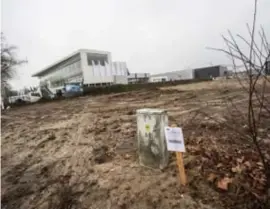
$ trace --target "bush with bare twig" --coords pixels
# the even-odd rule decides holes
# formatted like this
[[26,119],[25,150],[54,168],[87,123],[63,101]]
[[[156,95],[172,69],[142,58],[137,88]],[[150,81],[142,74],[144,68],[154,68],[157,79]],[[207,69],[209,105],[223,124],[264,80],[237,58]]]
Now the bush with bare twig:
[[[214,48],[209,48],[211,49],[225,53],[230,59],[233,65],[233,75],[238,81],[242,90],[246,93],[247,98],[244,110],[240,112],[239,108],[240,104],[238,104],[229,98],[225,98],[230,111],[228,115],[234,123],[234,125],[228,124],[228,127],[235,133],[252,142],[260,158],[262,164],[265,177],[266,180],[264,186],[265,187],[266,201],[270,199],[270,176],[269,153],[264,149],[269,140],[267,133],[267,125],[263,118],[270,118],[270,99],[269,101],[270,91],[269,67],[270,55],[270,46],[267,40],[265,32],[262,26],[260,27],[257,38],[256,33],[257,0],[255,0],[253,22],[251,28],[247,23],[249,38],[245,38],[239,34],[233,35],[231,31],[228,31],[228,37],[222,36],[223,39],[227,47],[226,49]],[[239,64],[243,67],[243,71],[239,70]]]

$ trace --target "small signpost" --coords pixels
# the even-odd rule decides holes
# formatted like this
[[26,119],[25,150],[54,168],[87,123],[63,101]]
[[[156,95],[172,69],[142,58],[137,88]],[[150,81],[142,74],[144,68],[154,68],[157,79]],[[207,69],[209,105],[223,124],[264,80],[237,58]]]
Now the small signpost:
[[168,151],[172,151],[176,152],[176,156],[177,162],[178,167],[180,176],[180,182],[182,185],[186,185],[187,182],[186,177],[183,159],[183,154],[181,153],[185,152],[185,150],[184,139],[182,130],[180,127],[176,127],[176,125],[171,126],[173,127],[165,126],[165,134],[167,145],[167,147]]

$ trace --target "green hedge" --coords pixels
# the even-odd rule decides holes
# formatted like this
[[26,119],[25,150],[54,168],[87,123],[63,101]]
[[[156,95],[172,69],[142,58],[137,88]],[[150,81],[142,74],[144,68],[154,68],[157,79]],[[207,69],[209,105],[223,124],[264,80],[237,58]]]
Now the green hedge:
[[122,84],[109,86],[97,87],[84,87],[83,91],[84,93],[84,95],[96,95],[105,94],[116,93],[133,91],[145,89],[152,90],[150,89],[155,89],[158,87],[172,86],[182,84],[196,83],[198,82],[211,81],[211,79],[197,79],[193,80],[186,80],[172,81],[166,82],[152,83],[134,84],[130,84],[126,85]]
[[[100,87],[84,87],[84,91],[83,94],[86,95],[98,95],[114,93],[119,93],[124,92],[135,91],[144,89],[151,90],[157,89],[158,87],[162,87],[178,85],[183,84],[195,83],[207,81],[211,81],[211,79],[198,79],[194,80],[184,80],[174,81],[155,83],[134,84],[122,85],[116,85]],[[10,104],[8,105],[14,108],[14,107],[18,107],[28,105],[33,105],[39,103],[56,102],[62,100],[69,100],[77,97],[73,96],[75,97],[70,97],[66,98],[64,97],[51,99],[47,99],[43,98],[37,102],[35,103],[24,103],[14,104]]]

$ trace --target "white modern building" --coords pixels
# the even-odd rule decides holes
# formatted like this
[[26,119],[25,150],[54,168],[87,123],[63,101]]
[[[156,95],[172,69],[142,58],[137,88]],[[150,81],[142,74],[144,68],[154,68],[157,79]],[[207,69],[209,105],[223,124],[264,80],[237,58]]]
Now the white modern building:
[[149,82],[149,80],[150,74],[148,73],[129,73],[128,78],[128,83],[130,84],[141,83],[145,83]]
[[226,76],[228,70],[226,66],[221,65],[217,65],[215,66],[210,66],[199,68],[189,69],[177,71],[168,72],[152,75],[150,76],[149,81],[152,82],[157,82],[174,81],[181,80],[200,79],[207,79]]
[[150,83],[154,83],[163,82],[169,81],[169,80],[168,76],[164,75],[163,76],[161,75],[153,75],[155,76],[150,76],[149,81]]
[[183,80],[193,79],[194,78],[194,74],[192,69],[186,69],[188,70],[184,70],[168,72],[152,75],[150,76],[149,81],[150,82],[164,82],[168,81]]
[[63,88],[65,83],[72,83],[77,82],[81,83],[85,86],[101,86],[117,84],[128,84],[128,71],[127,66],[125,62],[113,62],[112,60],[111,53],[106,51],[92,50],[85,49],[81,49],[48,66],[40,71],[31,76],[40,78],[40,86],[46,86],[54,93],[58,90]]

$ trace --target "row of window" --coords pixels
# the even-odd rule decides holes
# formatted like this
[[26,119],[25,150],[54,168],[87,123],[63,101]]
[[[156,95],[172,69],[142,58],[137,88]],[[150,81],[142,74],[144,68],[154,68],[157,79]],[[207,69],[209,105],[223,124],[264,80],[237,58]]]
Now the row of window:
[[62,86],[64,86],[65,83],[76,82],[80,82],[78,83],[82,82],[82,76],[80,75],[81,76],[77,76],[67,79],[61,79],[53,81],[51,81],[51,87],[54,88]]
[[106,60],[104,59],[96,60],[98,59],[93,59],[89,58],[88,61],[88,65],[94,65],[92,64],[97,65],[101,64],[99,65],[104,66],[106,65]]
[[41,78],[43,80],[54,80],[52,79],[60,77],[62,78],[66,78],[78,73],[81,71],[81,64],[79,60],[78,62],[76,62],[67,66],[58,69]]
[[54,87],[64,86],[65,82],[65,80],[57,80],[59,81],[55,81],[51,82],[51,87],[56,88]]

